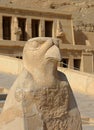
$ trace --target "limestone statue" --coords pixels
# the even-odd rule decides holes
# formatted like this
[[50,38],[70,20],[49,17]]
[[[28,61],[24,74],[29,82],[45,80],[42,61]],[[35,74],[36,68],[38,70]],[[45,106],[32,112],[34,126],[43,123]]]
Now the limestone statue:
[[59,40],[57,39],[51,38],[47,38],[37,37],[39,38],[34,38],[29,40],[26,44],[23,51],[23,60],[24,68],[22,72],[17,79],[11,89],[6,100],[0,119],[0,130],[53,130],[82,130],[81,123],[80,114],[77,107],[74,97],[69,84],[64,74],[58,71],[57,68],[58,63],[61,59],[61,57],[59,49]]

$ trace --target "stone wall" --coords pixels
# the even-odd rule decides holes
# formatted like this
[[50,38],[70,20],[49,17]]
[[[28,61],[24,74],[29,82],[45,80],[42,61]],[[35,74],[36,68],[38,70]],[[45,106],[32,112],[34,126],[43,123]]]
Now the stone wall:
[[94,75],[92,74],[90,74],[82,72],[77,71],[70,69],[59,68],[59,70],[63,72],[66,76],[67,77],[70,84],[71,87],[72,85],[72,89],[76,90],[74,91],[81,93],[79,94],[84,94],[89,96],[93,96],[94,98]]
[[19,59],[6,56],[4,56],[0,55],[0,72],[4,72],[13,74],[17,74],[16,75],[20,73],[23,67],[22,61]]

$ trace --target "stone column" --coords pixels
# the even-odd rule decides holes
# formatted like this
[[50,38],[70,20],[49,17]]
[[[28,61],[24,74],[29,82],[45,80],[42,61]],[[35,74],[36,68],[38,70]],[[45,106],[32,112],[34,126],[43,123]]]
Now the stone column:
[[73,69],[74,67],[73,59],[73,55],[70,54],[69,59],[69,61],[68,68]]
[[3,38],[3,34],[2,21],[2,15],[0,13],[0,40],[4,39]]
[[70,19],[62,19],[61,22],[62,24],[62,28],[64,32],[65,36],[65,43],[69,43],[70,44],[75,45],[74,38],[73,24],[72,20]]
[[53,22],[53,28],[52,33],[52,37],[56,37],[57,25],[57,21],[55,19]]
[[11,40],[15,41],[18,40],[19,40],[17,31],[18,29],[18,22],[17,17],[13,16],[12,18],[11,27]]
[[94,73],[94,52],[93,54],[93,75]]
[[32,20],[31,22],[31,17],[27,17],[26,22],[26,30],[27,36],[27,40],[31,38],[32,36],[32,28],[31,24]]
[[41,37],[45,37],[45,22],[42,18],[40,21],[39,30],[39,36]]
[[82,60],[81,67],[81,71],[91,73],[93,72],[93,56],[92,52],[83,52],[82,55]]
[[73,20],[72,19],[70,20],[71,24],[71,30],[72,40],[72,44],[75,45],[74,35],[73,24]]

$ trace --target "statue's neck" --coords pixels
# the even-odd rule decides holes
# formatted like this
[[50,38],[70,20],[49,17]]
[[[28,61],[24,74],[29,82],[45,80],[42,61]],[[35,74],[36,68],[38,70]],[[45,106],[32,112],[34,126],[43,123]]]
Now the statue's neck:
[[33,68],[32,72],[31,72],[34,84],[36,84],[36,86],[41,87],[49,87],[56,84],[57,80],[57,65],[51,64],[48,65],[45,67],[46,66],[42,67],[44,66],[41,67]]

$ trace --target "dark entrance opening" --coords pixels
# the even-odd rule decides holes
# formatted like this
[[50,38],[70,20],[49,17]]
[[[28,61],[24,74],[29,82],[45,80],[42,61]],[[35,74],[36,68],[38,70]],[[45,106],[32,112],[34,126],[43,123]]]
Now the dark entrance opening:
[[0,101],[5,100],[6,100],[7,94],[0,94]]
[[35,19],[32,19],[32,37],[38,37],[39,35],[39,27],[40,21]]
[[26,30],[25,32],[26,23],[26,19],[24,18],[18,18],[18,26],[21,30],[21,32],[20,39],[18,40],[22,41],[26,41],[27,39]]
[[5,17],[4,15],[3,20],[3,39],[6,40],[11,40],[11,17]]
[[79,59],[74,59],[74,69],[76,70],[80,70],[80,68],[81,60]]
[[68,68],[68,64],[69,60],[68,58],[63,58],[61,61],[61,66],[65,68]]
[[52,33],[53,25],[53,21],[45,21],[45,37],[52,37]]

